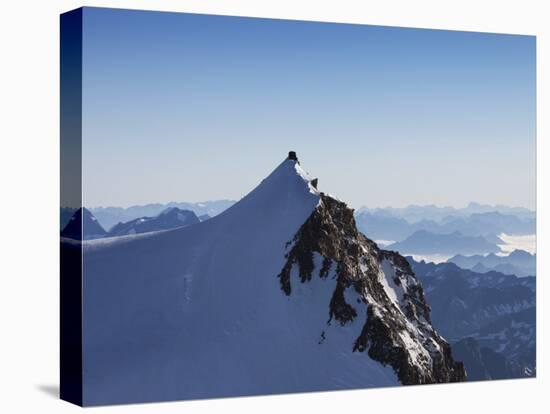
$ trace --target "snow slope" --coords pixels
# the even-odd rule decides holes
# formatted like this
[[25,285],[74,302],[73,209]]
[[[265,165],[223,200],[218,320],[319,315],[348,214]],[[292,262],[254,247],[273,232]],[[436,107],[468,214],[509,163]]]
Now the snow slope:
[[[391,368],[374,361],[365,353],[353,351],[354,340],[360,335],[366,314],[346,326],[328,325],[329,313],[328,304],[336,282],[334,277],[319,278],[300,284],[295,270],[291,273],[294,289],[291,296],[283,294],[277,277],[285,263],[285,244],[291,240],[319,203],[320,195],[298,163],[286,159],[255,189],[235,205],[212,219],[187,227],[142,235],[84,242],[84,316],[84,404],[88,405],[342,389],[397,385],[399,380]],[[314,262],[319,266],[320,256]]]

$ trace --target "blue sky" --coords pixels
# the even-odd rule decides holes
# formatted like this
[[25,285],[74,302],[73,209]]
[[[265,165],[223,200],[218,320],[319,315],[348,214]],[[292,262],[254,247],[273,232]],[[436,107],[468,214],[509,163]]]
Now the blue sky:
[[84,13],[83,132],[84,203],[88,206],[125,206],[150,202],[191,201],[242,197],[282,161],[290,149],[297,151],[304,168],[319,178],[320,189],[336,195],[353,207],[422,204],[463,206],[470,201],[535,208],[535,37],[277,20],[86,8]]

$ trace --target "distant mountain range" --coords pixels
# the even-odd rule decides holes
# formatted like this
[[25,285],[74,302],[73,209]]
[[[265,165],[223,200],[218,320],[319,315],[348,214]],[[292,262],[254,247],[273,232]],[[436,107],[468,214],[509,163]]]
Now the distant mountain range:
[[127,208],[115,207],[101,207],[91,208],[90,210],[105,229],[110,229],[119,222],[126,222],[143,217],[153,217],[157,215],[168,208],[175,207],[181,210],[189,210],[193,212],[198,216],[208,215],[210,217],[214,217],[235,203],[235,201],[229,200],[215,200],[195,203],[183,202],[171,202],[163,204],[159,203],[132,206]]
[[478,341],[473,338],[469,337],[460,340],[452,344],[453,356],[464,363],[467,370],[468,381],[493,380],[520,377],[524,376],[501,354],[487,347],[481,347]]
[[374,215],[401,218],[410,223],[414,223],[424,220],[430,220],[438,222],[444,221],[448,217],[468,217],[475,214],[479,214],[497,212],[504,215],[511,215],[520,218],[521,220],[528,219],[535,219],[535,212],[523,207],[512,207],[500,205],[490,205],[471,202],[465,208],[441,207],[434,205],[412,205],[402,208],[385,207],[383,208],[374,208],[362,207],[357,210],[357,214],[368,212]]
[[[78,240],[85,240],[145,233],[163,230],[167,230],[190,225],[202,222],[193,211],[180,209],[176,207],[171,207],[164,210],[159,214],[152,217],[142,217],[126,222],[120,222],[113,226],[111,230],[106,232],[91,211],[85,208],[74,211],[72,215],[61,232],[62,237]],[[208,215],[202,215],[203,221],[210,219]],[[65,209],[61,214],[66,214],[71,210]]]
[[522,250],[515,250],[507,256],[499,256],[492,253],[486,256],[480,255],[467,256],[457,255],[447,260],[447,262],[455,264],[464,269],[469,269],[479,273],[486,273],[490,271],[497,271],[506,274],[520,276],[534,276],[536,273],[536,255]]
[[82,208],[75,211],[69,219],[61,233],[61,237],[77,240],[86,240],[105,237],[106,233],[103,227],[99,224],[97,220],[89,210],[85,208]]
[[[408,259],[417,277],[421,280],[427,300],[432,309],[432,322],[445,338],[455,344],[466,338],[472,338],[478,344],[464,343],[457,351],[464,362],[468,373],[476,371],[476,379],[484,379],[482,373],[485,368],[490,371],[488,357],[507,378],[533,376],[536,371],[536,277],[518,277],[493,271],[483,274],[460,268],[453,263],[443,263],[439,264],[418,262],[409,257]],[[476,345],[479,349],[487,348],[505,358],[505,364],[498,363],[497,358],[486,352],[481,365],[473,363],[476,358]],[[465,358],[467,352],[474,354]],[[453,356],[455,356],[455,348],[453,344]],[[490,373],[491,379],[496,377]]]
[[[442,212],[449,213],[457,211],[447,208],[428,207],[408,207],[411,211],[407,214],[403,213],[399,214],[393,209],[360,210],[355,214],[358,228],[369,237],[376,239],[402,241],[417,231],[424,230],[432,233],[447,234],[458,232],[466,236],[481,236],[492,242],[497,242],[498,235],[502,233],[517,235],[535,234],[536,230],[535,213],[529,214],[525,211],[519,209],[519,216],[512,213],[516,209],[503,209],[508,212],[490,211],[465,215],[465,210],[460,210],[460,215],[443,215]],[[432,218],[428,215],[433,212]]]
[[182,210],[176,207],[170,207],[153,217],[143,217],[135,219],[125,223],[119,223],[112,227],[110,231],[107,234],[108,237],[143,233],[162,230],[166,230],[198,223],[201,222],[194,212],[189,210]]
[[[535,212],[521,207],[491,206],[471,202],[467,207],[459,209],[450,207],[424,206],[411,205],[405,208],[383,208],[369,209],[365,207],[359,209],[355,214],[358,229],[372,239],[379,240],[403,241],[418,230],[425,230],[432,233],[447,234],[457,231],[466,236],[482,236],[490,242],[499,244],[498,235],[502,233],[519,235],[534,234],[536,229]],[[108,230],[120,222],[127,222],[138,218],[155,216],[167,208],[176,207],[180,209],[193,211],[201,220],[218,215],[236,202],[231,200],[215,200],[194,203],[184,202],[156,203],[132,206],[127,208],[115,207],[98,207],[89,209],[104,229]],[[76,210],[64,207],[61,211],[60,220],[62,230],[64,228]]]
[[494,243],[489,242],[484,238],[480,236],[466,236],[457,231],[449,234],[439,234],[433,233],[420,229],[402,241],[391,244],[386,247],[389,250],[394,250],[403,254],[412,255],[417,254],[421,255],[426,254],[448,254],[452,255],[457,253],[466,254],[500,252],[500,247]]

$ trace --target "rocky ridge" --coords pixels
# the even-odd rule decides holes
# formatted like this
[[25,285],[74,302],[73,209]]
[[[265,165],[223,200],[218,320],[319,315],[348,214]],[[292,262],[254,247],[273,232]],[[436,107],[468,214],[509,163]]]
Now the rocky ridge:
[[[462,363],[453,360],[450,346],[431,326],[430,308],[425,299],[423,289],[405,258],[394,252],[383,250],[357,230],[353,212],[346,204],[321,192],[320,203],[292,240],[287,243],[286,263],[278,276],[280,280],[280,286],[286,295],[292,295],[292,272],[297,271],[300,283],[307,283],[315,277],[324,278],[331,277],[336,279],[336,285],[329,304],[327,325],[334,324],[345,326],[356,318],[366,319],[361,331],[354,344],[350,344],[355,352],[366,352],[373,359],[393,368],[401,382],[405,385],[465,381],[466,375]],[[314,258],[316,254],[322,256],[322,265],[317,269]],[[320,344],[326,339],[325,332],[321,332]]]

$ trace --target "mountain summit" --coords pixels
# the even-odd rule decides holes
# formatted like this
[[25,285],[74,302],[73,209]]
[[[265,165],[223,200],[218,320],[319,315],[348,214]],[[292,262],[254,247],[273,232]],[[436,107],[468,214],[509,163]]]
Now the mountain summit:
[[352,211],[343,203],[319,191],[315,181],[303,170],[295,153],[286,159],[250,193],[226,211],[204,222],[167,231],[119,238],[93,240],[84,244],[83,322],[86,327],[84,334],[84,398],[87,405],[134,401],[139,394],[143,401],[285,393],[457,381],[465,380],[463,365],[452,360],[450,346],[437,333],[430,323],[430,312],[420,284],[404,258],[395,253],[381,250],[357,230]]

